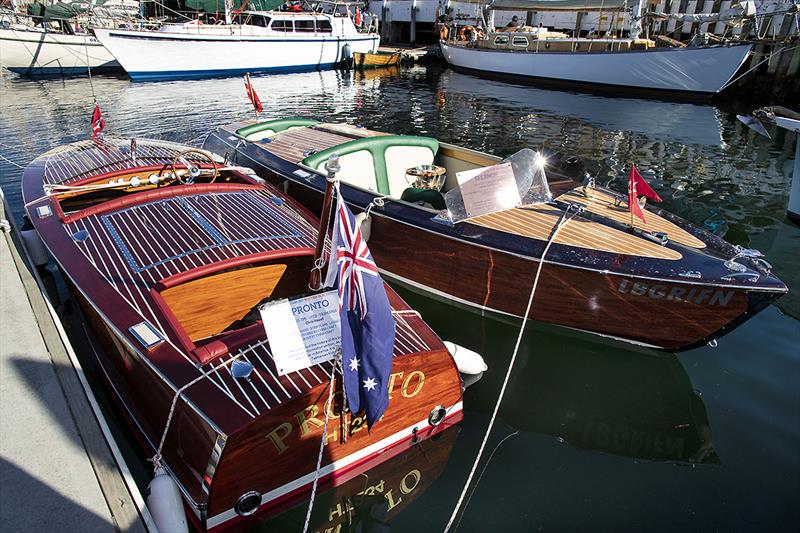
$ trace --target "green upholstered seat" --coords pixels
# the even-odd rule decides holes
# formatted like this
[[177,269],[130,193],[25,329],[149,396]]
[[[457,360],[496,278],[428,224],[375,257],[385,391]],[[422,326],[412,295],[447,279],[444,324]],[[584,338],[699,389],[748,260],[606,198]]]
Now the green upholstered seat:
[[[422,164],[431,164],[439,148],[438,140],[429,137],[388,135],[357,139],[323,150],[304,159],[301,164],[317,170],[324,170],[324,164],[334,152],[340,157],[340,163],[344,163],[345,159],[348,155],[354,156],[358,154],[362,163],[368,160],[359,156],[368,153],[371,157],[372,168],[359,168],[362,173],[374,175],[375,187],[367,187],[384,195],[400,196],[408,184],[404,179],[405,169]],[[341,179],[346,182],[364,186],[363,176],[349,176],[354,170],[348,169],[346,173],[344,164]],[[370,177],[366,182],[372,182]]]
[[311,119],[293,118],[285,118],[259,122],[243,127],[236,130],[236,135],[244,139],[250,140],[249,137],[255,134],[262,133],[275,134],[291,128],[302,127],[310,127],[319,124],[319,121]]
[[442,210],[446,208],[444,197],[439,191],[432,189],[409,187],[403,191],[400,199],[408,202],[418,204],[416,203],[428,204],[437,210]]

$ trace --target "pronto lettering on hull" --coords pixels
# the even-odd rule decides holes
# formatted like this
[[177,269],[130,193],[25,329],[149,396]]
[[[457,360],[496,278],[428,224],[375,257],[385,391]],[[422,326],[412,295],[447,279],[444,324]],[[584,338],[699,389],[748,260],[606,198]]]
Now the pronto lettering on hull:
[[[316,404],[311,404],[293,415],[293,421],[286,421],[273,428],[265,437],[273,443],[278,456],[289,449],[291,437],[295,432],[298,439],[304,439],[312,435],[320,434],[324,425],[325,416],[324,409]],[[421,392],[425,383],[425,374],[421,371],[415,370],[407,373],[397,372],[391,374],[388,386],[390,402],[393,397],[399,396],[405,399],[412,398]],[[350,436],[365,428],[367,420],[362,416],[354,416],[348,422]],[[329,420],[338,420],[342,414],[335,412],[333,405],[341,405],[341,391],[335,392],[331,410],[328,414]],[[329,423],[326,438],[326,445],[338,439],[338,424],[333,425]]]
[[736,292],[732,290],[706,288],[700,287],[670,286],[663,284],[648,284],[640,281],[634,282],[623,278],[618,288],[619,293],[648,297],[654,300],[662,300],[693,303],[699,305],[715,305],[723,307],[728,306]]

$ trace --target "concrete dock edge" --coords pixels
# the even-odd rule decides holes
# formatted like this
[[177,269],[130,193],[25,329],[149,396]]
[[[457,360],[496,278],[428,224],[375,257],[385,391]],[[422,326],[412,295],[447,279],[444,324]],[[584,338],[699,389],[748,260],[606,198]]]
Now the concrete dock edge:
[[[4,426],[2,439],[24,439],[20,444],[2,447],[18,450],[26,449],[22,457],[3,457],[5,473],[21,471],[27,462],[49,460],[54,464],[60,461],[73,461],[66,468],[71,474],[66,476],[61,472],[52,479],[42,475],[42,468],[34,475],[36,482],[49,488],[48,494],[75,491],[87,491],[78,502],[91,508],[92,493],[101,492],[108,509],[97,509],[97,503],[87,512],[87,516],[93,515],[95,528],[87,526],[84,531],[102,529],[101,524],[110,519],[109,529],[136,533],[156,530],[142,498],[116,445],[71,346],[52,306],[44,293],[42,284],[35,269],[30,262],[1,190],[0,219],[10,221],[9,227],[4,229],[2,246],[8,249],[3,254],[3,292],[19,291],[19,283],[26,296],[38,331],[8,331],[6,324],[0,332],[4,353],[14,352],[20,335],[28,338],[33,346],[44,345],[71,420],[61,420],[62,433],[76,432],[88,460],[92,472],[86,472],[85,461],[72,454],[59,455],[58,441],[52,443],[54,448],[40,449],[40,442],[31,442],[29,446],[21,446],[28,435],[17,431],[11,435]],[[42,502],[19,495],[14,514],[31,517],[31,524],[43,525],[50,524],[55,529],[67,530],[70,517],[42,516],[49,509]],[[25,301],[16,301],[20,314],[26,314]],[[38,368],[39,378],[46,380],[50,372]],[[66,494],[65,500],[75,501],[75,495]],[[13,416],[4,416],[5,421],[14,421]],[[58,413],[49,413],[42,416],[56,417]],[[34,397],[42,391],[31,391],[30,395]],[[0,529],[13,525],[0,523]],[[52,382],[44,385],[54,389]],[[7,374],[3,379],[15,379]],[[94,481],[96,487],[86,486]],[[75,484],[82,488],[66,487]],[[14,399],[6,398],[3,403]]]

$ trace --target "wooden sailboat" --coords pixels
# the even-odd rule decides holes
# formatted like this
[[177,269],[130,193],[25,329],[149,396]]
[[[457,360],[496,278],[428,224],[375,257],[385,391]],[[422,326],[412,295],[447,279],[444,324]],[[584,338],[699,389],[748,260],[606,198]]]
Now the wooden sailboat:
[[[458,189],[457,173],[502,163],[499,157],[448,144],[429,137],[398,136],[342,124],[330,124],[304,119],[279,119],[259,123],[243,122],[222,127],[211,133],[204,147],[253,168],[268,180],[279,184],[311,210],[319,210],[325,180],[319,169],[325,157],[336,152],[342,164],[343,196],[356,212],[369,209],[371,215],[369,245],[386,278],[486,315],[523,317],[535,272],[547,243],[567,212],[581,211],[557,233],[548,254],[532,312],[527,318],[668,350],[686,349],[718,338],[757,313],[788,290],[756,251],[738,248],[672,214],[649,206],[645,208],[647,222],[631,227],[626,197],[594,184],[583,164],[576,158],[554,153],[544,156],[544,169],[552,201],[477,216],[454,224],[449,222],[443,195]],[[409,173],[425,165],[441,169],[436,187],[419,190]]]
[[442,31],[440,45],[446,61],[456,68],[486,76],[597,91],[608,91],[617,94],[657,94],[684,99],[707,99],[725,88],[748,57],[752,44],[742,42],[674,48],[659,48],[654,41],[640,37],[641,21],[645,4],[639,0],[633,3],[633,25],[626,37],[608,35],[589,37],[572,36],[540,27],[523,26],[495,28],[491,20],[495,11],[525,11],[624,12],[630,8],[626,0],[495,0],[490,7],[489,31],[484,32],[472,26],[450,26]]
[[[382,419],[367,432],[364,417],[344,410],[339,391],[330,410],[326,408],[330,379],[340,380],[332,360],[281,374],[257,310],[262,303],[307,293],[318,223],[303,207],[245,169],[226,166],[209,153],[168,142],[93,140],[58,147],[34,160],[24,172],[22,186],[28,217],[64,273],[88,323],[100,371],[148,454],[154,454],[179,487],[189,518],[203,531],[245,526],[267,510],[304,497],[313,480],[325,415],[330,419],[320,474],[321,483],[336,486],[349,480],[361,470],[408,450],[407,446],[436,434],[461,419],[462,384],[454,361],[439,338],[390,288],[386,288],[396,325],[389,406]],[[243,374],[236,369],[244,364],[251,369]]]

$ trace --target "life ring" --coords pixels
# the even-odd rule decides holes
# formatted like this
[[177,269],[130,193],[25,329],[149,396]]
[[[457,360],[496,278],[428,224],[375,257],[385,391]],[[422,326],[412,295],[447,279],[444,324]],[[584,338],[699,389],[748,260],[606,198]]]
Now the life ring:
[[449,33],[448,28],[446,25],[442,25],[440,29],[440,31],[439,35],[441,40],[447,40],[448,36]]
[[459,40],[466,41],[472,40],[470,39],[472,38],[467,36],[468,31],[471,35],[475,35],[477,38],[477,31],[475,27],[470,25],[462,27],[459,31]]

